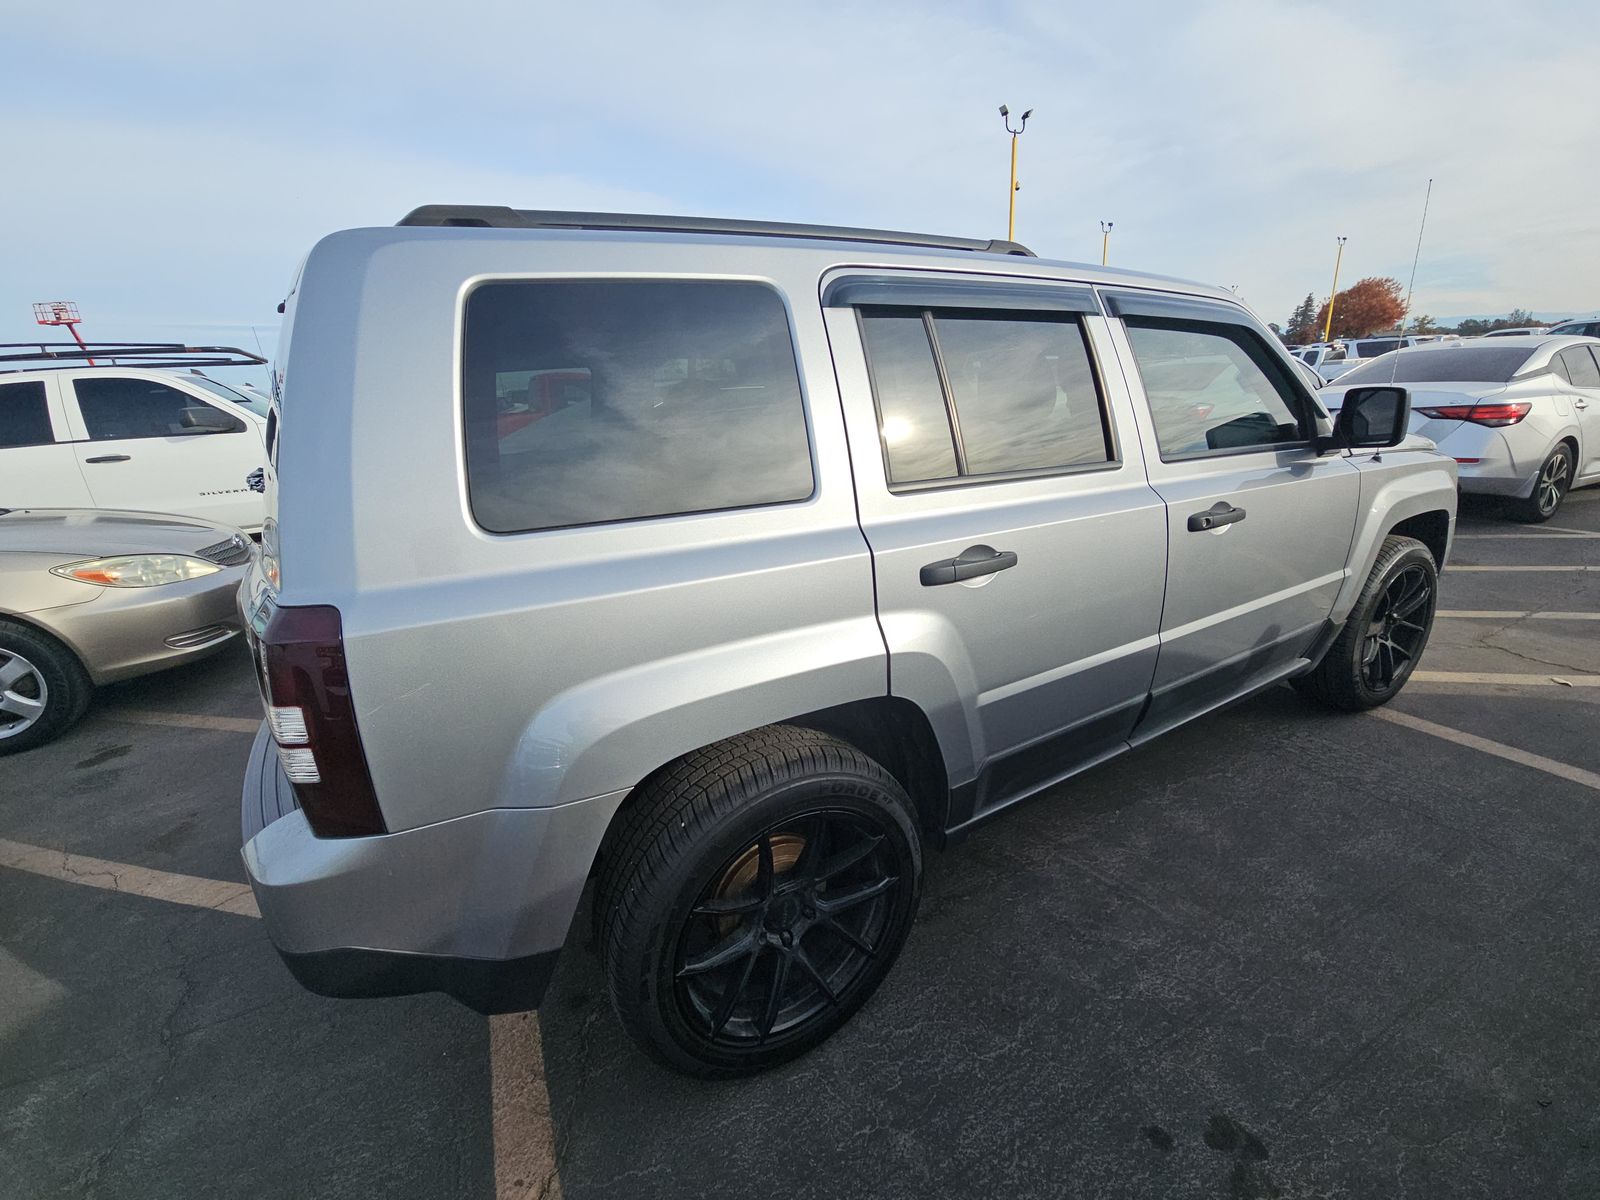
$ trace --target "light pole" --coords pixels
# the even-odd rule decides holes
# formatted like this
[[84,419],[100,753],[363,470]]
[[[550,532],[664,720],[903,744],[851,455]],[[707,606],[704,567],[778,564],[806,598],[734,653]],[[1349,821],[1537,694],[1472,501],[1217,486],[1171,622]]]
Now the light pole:
[[1017,140],[1025,129],[1026,123],[1034,110],[1027,110],[1021,115],[1019,126],[1014,129],[1010,126],[1009,107],[1003,104],[998,108],[1007,131],[1011,136],[1011,157],[1008,220],[1008,240],[1014,240],[1015,218],[1015,195],[1020,186],[1017,180]]
[[1342,251],[1347,239],[1344,235],[1337,238],[1338,249],[1336,257],[1336,262],[1325,327],[1323,341],[1327,342],[1330,338],[1332,321],[1337,294],[1337,284],[1342,256]]
[[1101,220],[1100,224],[1102,231],[1102,266],[1106,265],[1108,260],[1108,248],[1109,234],[1115,223]]

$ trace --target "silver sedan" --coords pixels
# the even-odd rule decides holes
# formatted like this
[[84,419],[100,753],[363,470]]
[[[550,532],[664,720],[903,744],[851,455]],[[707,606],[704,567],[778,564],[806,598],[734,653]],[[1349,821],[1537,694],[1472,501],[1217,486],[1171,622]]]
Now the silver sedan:
[[1515,336],[1428,344],[1395,351],[1351,371],[1317,394],[1330,409],[1338,410],[1349,387],[1395,383],[1409,389],[1412,415],[1408,431],[1428,438],[1457,461],[1461,490],[1506,497],[1516,518],[1537,523],[1553,517],[1569,488],[1600,483],[1600,339],[1568,336]]
[[255,548],[249,538],[235,529],[177,516],[135,512],[0,509],[0,755],[28,749],[59,735],[82,715],[96,686],[181,664],[211,652],[241,632],[234,596]]

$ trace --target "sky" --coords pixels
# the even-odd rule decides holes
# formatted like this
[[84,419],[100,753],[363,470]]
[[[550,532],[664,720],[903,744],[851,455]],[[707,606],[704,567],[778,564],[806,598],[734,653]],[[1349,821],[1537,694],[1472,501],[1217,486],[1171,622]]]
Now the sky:
[[1005,236],[1009,142],[996,107],[1035,110],[1020,143],[1017,237],[1045,257],[1098,262],[1101,220],[1112,220],[1111,264],[1231,286],[1266,318],[1281,323],[1306,292],[1327,296],[1339,234],[1348,237],[1340,284],[1373,274],[1409,281],[1427,180],[1434,180],[1412,311],[1440,317],[1510,311],[1590,312],[1600,308],[1600,112],[1592,103],[1600,30],[1588,3],[1335,4],[1225,0],[1215,3],[729,4],[366,3],[80,2],[69,5],[0,0],[0,163],[0,342],[39,338],[32,301],[75,300],[88,338],[219,341],[271,350],[280,300],[299,261],[318,237],[340,228],[391,224],[419,203],[467,203],[744,217]]

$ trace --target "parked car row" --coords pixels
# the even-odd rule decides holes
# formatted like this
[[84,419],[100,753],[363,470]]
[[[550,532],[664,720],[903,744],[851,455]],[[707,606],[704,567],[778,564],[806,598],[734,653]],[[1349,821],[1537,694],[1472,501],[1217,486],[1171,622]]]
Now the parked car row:
[[1337,412],[1350,388],[1394,383],[1407,387],[1412,397],[1410,432],[1429,438],[1457,461],[1462,491],[1505,497],[1518,520],[1541,523],[1553,517],[1570,488],[1600,483],[1600,338],[1522,335],[1405,348],[1355,368],[1318,393],[1329,409]]

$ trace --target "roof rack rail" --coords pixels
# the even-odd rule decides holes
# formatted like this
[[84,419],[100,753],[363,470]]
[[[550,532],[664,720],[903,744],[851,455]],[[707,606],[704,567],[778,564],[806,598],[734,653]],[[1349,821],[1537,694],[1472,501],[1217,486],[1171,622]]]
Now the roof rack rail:
[[721,233],[761,236],[850,241],[1036,257],[1030,249],[1014,241],[977,239],[861,228],[719,218],[549,210],[527,210],[485,205],[427,205],[414,209],[398,222],[398,226],[441,226],[495,228],[536,228],[660,232]]
[[267,363],[264,357],[236,347],[220,346],[190,346],[178,343],[104,342],[33,342],[0,344],[0,363],[32,363],[37,365],[0,367],[0,374],[43,369],[50,365],[133,366],[148,368],[188,368],[208,366],[253,366]]

